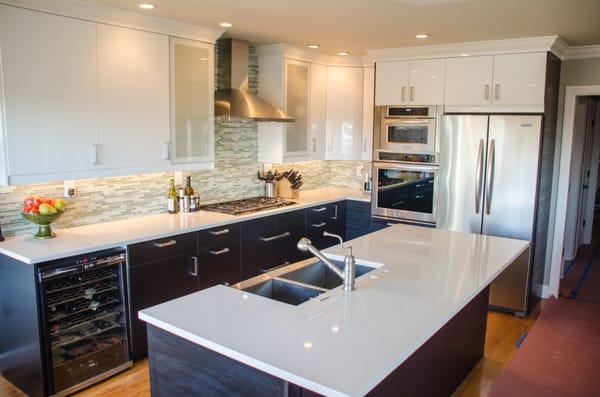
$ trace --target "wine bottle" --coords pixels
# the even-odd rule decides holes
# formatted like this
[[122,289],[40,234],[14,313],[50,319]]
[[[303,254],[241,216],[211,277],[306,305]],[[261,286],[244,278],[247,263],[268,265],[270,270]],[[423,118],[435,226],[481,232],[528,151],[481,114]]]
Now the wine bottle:
[[192,176],[188,175],[185,189],[185,195],[190,197],[194,194],[194,190],[191,185],[191,177]]
[[170,188],[168,192],[168,212],[171,214],[177,213],[177,192],[175,188],[174,179],[170,179]]

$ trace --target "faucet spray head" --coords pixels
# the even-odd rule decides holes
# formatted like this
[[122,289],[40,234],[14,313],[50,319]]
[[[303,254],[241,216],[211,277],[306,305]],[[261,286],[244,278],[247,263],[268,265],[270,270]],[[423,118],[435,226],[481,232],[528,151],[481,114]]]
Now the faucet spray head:
[[297,248],[301,251],[306,251],[308,250],[308,246],[312,244],[312,243],[308,238],[304,237],[300,239],[297,244]]

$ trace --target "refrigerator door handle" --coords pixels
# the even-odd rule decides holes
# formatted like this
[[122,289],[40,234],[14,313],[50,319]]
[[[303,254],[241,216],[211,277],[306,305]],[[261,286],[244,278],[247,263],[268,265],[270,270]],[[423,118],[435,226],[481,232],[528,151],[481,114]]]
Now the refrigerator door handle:
[[486,214],[488,215],[490,214],[490,210],[493,193],[494,178],[495,168],[495,139],[491,139],[490,143],[490,147],[488,157],[488,168],[487,177],[488,185],[486,189]]
[[483,165],[484,145],[484,140],[480,138],[477,159],[476,177],[475,186],[476,186],[475,191],[475,213],[479,215],[480,209],[482,190]]

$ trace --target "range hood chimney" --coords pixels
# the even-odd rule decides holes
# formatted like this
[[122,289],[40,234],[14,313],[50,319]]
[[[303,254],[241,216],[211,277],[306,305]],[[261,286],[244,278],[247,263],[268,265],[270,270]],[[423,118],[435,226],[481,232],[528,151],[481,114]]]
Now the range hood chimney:
[[261,121],[284,122],[294,122],[295,119],[276,107],[248,91],[248,65],[249,51],[247,42],[235,39],[224,39],[219,41],[219,88],[215,93],[215,117],[222,121]]

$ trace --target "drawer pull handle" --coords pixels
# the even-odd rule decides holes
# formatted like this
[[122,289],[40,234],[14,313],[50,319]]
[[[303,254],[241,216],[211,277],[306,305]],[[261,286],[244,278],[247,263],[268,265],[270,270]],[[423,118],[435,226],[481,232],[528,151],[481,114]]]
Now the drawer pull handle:
[[192,261],[192,270],[190,270],[189,274],[194,277],[198,276],[198,258],[194,256],[191,257]]
[[211,249],[210,254],[215,255],[222,255],[227,253],[231,251],[230,250],[229,248],[223,248],[223,249],[215,251],[216,250],[212,250]]
[[176,245],[177,244],[176,240],[169,240],[169,241],[161,243],[154,243],[153,245],[158,248],[164,248]]
[[320,222],[322,223],[314,224],[310,225],[315,228],[320,228],[326,226],[326,223],[324,222]]
[[229,233],[230,230],[226,228],[227,229],[223,229],[215,231],[210,231],[210,234],[216,236],[225,234]]
[[317,208],[313,208],[312,211],[317,212],[321,212],[326,211],[327,208],[325,207],[321,207]]
[[286,232],[281,234],[269,237],[260,237],[260,241],[261,240],[264,242],[268,242],[276,240],[290,236],[291,234],[290,232]]

